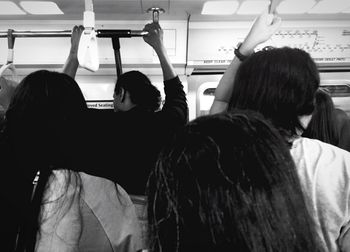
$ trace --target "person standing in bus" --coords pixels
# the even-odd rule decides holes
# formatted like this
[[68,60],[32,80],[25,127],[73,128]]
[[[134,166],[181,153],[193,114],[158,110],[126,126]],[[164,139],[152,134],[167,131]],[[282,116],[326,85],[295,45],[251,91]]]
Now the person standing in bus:
[[300,49],[287,47],[279,48],[267,48],[256,53],[252,53],[255,47],[269,39],[279,27],[281,22],[280,18],[272,17],[266,12],[257,19],[241,46],[235,50],[235,57],[223,76],[215,93],[215,98],[211,110],[212,114],[228,110],[247,109],[260,112],[276,126],[289,144],[292,157],[293,157],[309,211],[314,220],[318,234],[326,251],[338,251],[346,241],[344,237],[350,226],[350,215],[348,210],[350,205],[350,153],[335,146],[313,139],[301,137],[302,133],[307,126],[312,116],[314,105],[315,94],[319,86],[320,78],[316,65],[308,53]]
[[350,151],[350,120],[346,113],[342,110],[335,107],[331,97],[327,90],[320,89],[316,91],[315,102],[315,109],[311,120],[308,126],[303,133],[303,136],[306,137],[316,139],[339,147],[340,148]]
[[[87,127],[91,129],[90,134],[93,143],[103,149],[100,153],[97,149],[97,159],[88,161],[101,163],[101,169],[89,172],[117,181],[129,194],[145,194],[145,188],[150,170],[154,167],[156,159],[162,145],[172,134],[178,128],[184,125],[187,121],[188,107],[183,86],[170,61],[163,43],[163,31],[157,22],[146,25],[144,29],[149,34],[143,38],[156,52],[160,61],[164,80],[165,102],[160,110],[160,93],[146,76],[138,71],[127,72],[118,77],[114,91],[114,112],[97,110],[91,110],[91,122]],[[77,54],[82,27],[75,27],[73,32],[71,49],[63,71],[74,78],[79,65]],[[113,143],[113,148],[102,148],[109,142]],[[102,164],[106,165],[104,169]]]
[[[188,120],[188,108],[184,88],[171,63],[166,51],[163,41],[163,31],[157,22],[145,25],[144,30],[149,34],[142,39],[154,49],[158,56],[163,73],[165,100],[162,108],[160,108],[161,98],[160,93],[146,76],[138,71],[127,72],[118,77],[114,90],[114,111],[90,109],[88,117],[90,119],[86,127],[87,135],[89,139],[86,150],[80,151],[86,160],[82,165],[82,170],[90,174],[110,179],[122,186],[131,197],[138,210],[144,236],[145,248],[147,237],[147,215],[145,207],[146,201],[144,196],[149,175],[154,168],[159,153],[163,145],[170,140],[175,131],[186,124]],[[77,57],[80,35],[84,27],[75,27],[73,31],[71,49],[63,71],[74,78],[79,64]]]
[[247,252],[281,251],[305,252],[319,252],[324,251],[319,244],[313,221],[308,212],[296,171],[288,146],[275,127],[257,112],[237,110],[231,113],[224,113],[199,117],[186,125],[161,152],[157,165],[150,177],[148,189],[148,215],[150,227],[150,237],[151,251],[156,252],[160,251],[183,252],[193,251],[208,252],[234,251]]

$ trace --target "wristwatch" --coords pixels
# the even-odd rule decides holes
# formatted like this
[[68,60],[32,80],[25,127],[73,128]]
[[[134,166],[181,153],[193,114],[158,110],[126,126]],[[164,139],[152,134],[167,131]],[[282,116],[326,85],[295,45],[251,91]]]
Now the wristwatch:
[[234,51],[235,56],[236,56],[241,62],[245,60],[250,56],[243,55],[239,50],[242,44],[242,42],[241,42],[237,44],[237,46]]

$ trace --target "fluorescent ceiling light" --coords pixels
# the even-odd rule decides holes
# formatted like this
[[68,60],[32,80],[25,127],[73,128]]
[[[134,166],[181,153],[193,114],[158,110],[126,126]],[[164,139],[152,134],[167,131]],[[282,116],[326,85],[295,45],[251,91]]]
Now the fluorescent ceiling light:
[[311,9],[316,3],[316,1],[314,0],[288,0],[281,2],[276,9],[277,13],[282,14],[301,14],[305,13]]
[[22,10],[14,3],[10,1],[0,1],[0,15],[22,15],[27,14]]
[[239,2],[237,1],[208,1],[204,3],[201,14],[204,15],[230,15],[235,13],[239,5]]
[[56,3],[49,1],[21,1],[20,4],[22,8],[26,11],[31,14],[38,15],[59,15],[64,14],[59,8]]
[[350,7],[350,1],[348,0],[322,0],[309,11],[309,13],[314,14],[327,14],[338,13],[345,10]]
[[248,15],[259,14],[269,5],[270,1],[266,0],[248,0],[243,2],[237,12],[237,14],[244,15]]

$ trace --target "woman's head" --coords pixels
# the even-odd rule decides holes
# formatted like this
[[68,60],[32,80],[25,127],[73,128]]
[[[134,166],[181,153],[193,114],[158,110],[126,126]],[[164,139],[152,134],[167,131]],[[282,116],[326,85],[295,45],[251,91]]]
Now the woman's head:
[[144,110],[153,112],[159,109],[161,101],[161,96],[159,90],[154,86],[152,84],[148,77],[138,71],[131,71],[121,75],[118,79],[115,86],[114,93],[114,102],[115,110],[125,111],[130,109],[130,106],[124,106],[125,99],[130,99],[132,105],[135,105],[140,108]]
[[222,114],[198,118],[187,125],[161,153],[155,170],[149,179],[149,199],[148,206],[152,245],[156,251],[215,251],[225,251],[240,248],[240,251],[315,251],[316,246],[310,219],[307,213],[294,164],[284,140],[272,126],[256,113],[237,111],[230,114]]
[[8,110],[6,113],[6,130],[8,133],[11,141],[16,149],[21,150],[21,153],[28,153],[28,157],[34,153],[42,160],[47,159],[46,162],[51,162],[56,159],[64,158],[63,152],[68,155],[73,155],[73,153],[68,153],[73,147],[74,140],[77,140],[79,130],[81,129],[82,117],[87,108],[83,95],[77,83],[67,75],[60,73],[41,70],[30,74],[24,78],[16,89]]
[[325,91],[320,89],[316,92],[315,101],[315,109],[313,113],[312,118],[308,126],[304,132],[303,136],[320,140],[321,141],[332,144],[336,146],[339,144],[339,134],[338,129],[336,124],[337,122],[334,109],[334,104],[330,95]]
[[299,130],[303,130],[303,126],[300,123],[300,117],[312,114],[314,107],[314,95],[319,85],[320,80],[318,71],[314,62],[308,53],[300,49],[284,47],[285,48],[271,48],[265,49],[254,54],[241,64],[238,70],[234,83],[234,88],[230,104],[230,109],[248,109],[261,112],[267,118],[271,120],[276,127],[288,137],[296,135]]
[[[82,132],[85,125],[84,120],[87,109],[86,102],[78,85],[72,78],[64,74],[42,70],[30,74],[23,79],[17,87],[12,98],[6,114],[6,121],[4,133],[11,149],[14,160],[10,165],[18,172],[20,184],[16,186],[17,199],[21,208],[19,212],[23,215],[18,217],[20,225],[16,252],[24,250],[24,246],[28,252],[33,251],[41,220],[38,216],[43,202],[42,197],[53,169],[70,169],[75,168],[78,153],[82,145],[80,141],[84,139]],[[31,195],[31,183],[39,169],[40,177],[34,195]]]

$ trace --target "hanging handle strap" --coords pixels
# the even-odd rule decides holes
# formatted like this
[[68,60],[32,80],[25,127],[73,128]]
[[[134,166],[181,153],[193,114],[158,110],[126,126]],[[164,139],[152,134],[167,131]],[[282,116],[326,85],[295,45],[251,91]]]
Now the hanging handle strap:
[[159,23],[159,10],[160,9],[156,8],[152,10],[154,11],[152,13],[153,21],[155,23]]
[[159,17],[160,13],[164,13],[165,11],[164,9],[157,7],[152,7],[147,10],[148,13],[152,12],[152,17],[153,23],[159,23]]
[[78,53],[78,57],[79,65],[84,68],[93,72],[98,70],[99,66],[99,60],[97,40],[96,33],[94,29],[95,25],[95,15],[93,11],[93,0],[85,0],[84,24],[84,30],[81,36],[79,44]]
[[13,81],[13,85],[19,81],[18,75],[15,66],[13,65],[14,53],[14,48],[15,38],[13,34],[14,32],[14,30],[10,29],[9,28],[7,33],[8,43],[8,50],[7,61],[0,69],[0,76],[6,76],[7,79]]
[[7,64],[13,63],[14,55],[14,50],[13,50],[14,48],[15,38],[13,34],[14,30],[12,29],[8,29],[7,37],[8,39],[8,49]]
[[85,30],[87,30],[87,32],[91,31],[95,26],[95,14],[93,8],[93,1],[91,0],[85,0],[85,4],[84,19],[83,19]]
[[93,0],[85,0],[85,11],[89,11],[93,12],[94,11],[93,8]]

